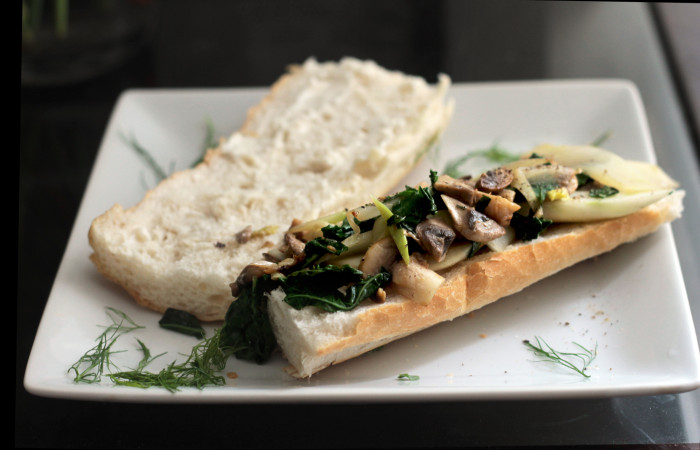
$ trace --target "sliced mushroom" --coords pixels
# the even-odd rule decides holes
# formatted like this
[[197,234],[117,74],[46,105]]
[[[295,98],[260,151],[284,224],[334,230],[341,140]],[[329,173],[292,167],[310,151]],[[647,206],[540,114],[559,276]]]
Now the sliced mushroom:
[[252,235],[252,227],[253,226],[249,225],[248,226],[239,232],[235,234],[235,238],[238,243],[242,244],[247,242],[251,239]]
[[447,175],[441,175],[435,183],[435,189],[469,206],[475,206],[484,197],[488,197],[489,201],[483,211],[487,216],[497,221],[499,225],[504,226],[509,225],[513,213],[521,208],[511,200],[515,198],[515,193],[509,190],[512,194],[512,199],[506,198],[505,196],[496,194],[479,191],[465,180],[461,179],[455,179]]
[[516,191],[512,189],[503,189],[499,191],[495,193],[495,194],[512,202],[515,200],[516,195]]
[[252,283],[254,279],[267,274],[272,274],[277,272],[279,268],[278,264],[267,261],[260,261],[255,263],[250,264],[243,269],[235,281],[229,285],[231,289],[232,296],[238,297],[242,288]]
[[294,235],[290,233],[285,233],[284,240],[288,247],[291,252],[292,256],[298,257],[304,254],[305,247],[305,243]]
[[476,184],[476,188],[485,192],[494,193],[506,188],[513,180],[513,175],[511,170],[504,168],[498,168],[493,170],[489,170],[481,175],[481,176]]
[[520,169],[531,185],[542,184],[549,184],[556,185],[560,187],[566,188],[569,193],[576,191],[578,187],[578,180],[576,175],[579,171],[575,169],[555,164],[548,164],[529,167],[524,167]]
[[[486,206],[483,211],[484,214],[493,219],[501,226],[508,226],[512,218],[514,212],[518,211],[521,207],[516,203],[502,196],[494,194],[484,194],[482,195],[489,198],[489,202]],[[513,193],[514,198],[514,191],[509,191]]]
[[436,218],[429,218],[419,223],[416,227],[416,234],[421,245],[432,257],[434,260],[439,262],[443,260],[448,249],[456,237],[455,231],[447,224],[443,220]]
[[398,254],[398,251],[396,245],[391,237],[385,237],[371,245],[367,250],[358,267],[366,276],[372,276],[378,274],[383,267],[387,269],[392,266]]
[[473,208],[453,198],[442,194],[442,198],[453,220],[455,229],[466,238],[475,242],[486,242],[504,235],[506,232],[505,228],[489,217]]
[[440,192],[446,194],[463,202],[468,205],[473,206],[478,201],[481,196],[477,191],[474,186],[469,180],[452,178],[448,175],[441,175],[434,184],[435,189]]

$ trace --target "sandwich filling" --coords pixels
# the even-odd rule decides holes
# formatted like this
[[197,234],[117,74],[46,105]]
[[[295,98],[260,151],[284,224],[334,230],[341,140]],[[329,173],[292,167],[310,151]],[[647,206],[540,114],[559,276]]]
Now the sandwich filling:
[[263,363],[269,358],[277,344],[267,313],[267,298],[273,290],[295,309],[316,308],[329,314],[353,309],[365,301],[382,302],[393,293],[422,304],[428,304],[445,279],[441,273],[460,262],[481,252],[500,252],[515,242],[535,240],[558,223],[592,222],[626,216],[673,193],[678,185],[657,166],[649,163],[625,160],[605,150],[590,146],[557,146],[543,145],[500,167],[486,171],[478,177],[455,178],[432,171],[428,182],[370,202],[362,206],[306,222],[295,221],[285,234],[282,245],[263,254],[263,259],[245,267],[231,286],[232,295],[237,298],[230,306],[221,333],[221,345],[232,348],[238,358]]

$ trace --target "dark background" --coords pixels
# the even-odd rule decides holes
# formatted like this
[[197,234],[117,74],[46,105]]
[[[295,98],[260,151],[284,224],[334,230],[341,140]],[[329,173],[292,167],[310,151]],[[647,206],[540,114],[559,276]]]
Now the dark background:
[[[636,64],[651,64],[649,54],[607,54],[605,46],[593,48],[580,39],[565,56],[587,68],[567,71],[551,51],[553,42],[569,33],[556,27],[559,20],[572,19],[581,27],[635,35],[629,50],[647,40],[658,49],[669,78],[638,81],[649,112],[655,143],[680,139],[683,152],[667,157],[676,178],[696,186],[698,178],[695,77],[681,22],[687,15],[666,5],[583,2],[465,1],[373,1],[259,0],[72,2],[69,31],[64,39],[55,39],[51,6],[46,9],[40,29],[22,42],[21,72],[16,383],[14,407],[16,447],[96,448],[227,447],[424,447],[538,445],[683,443],[697,440],[698,393],[646,397],[534,402],[471,402],[368,405],[176,405],[81,402],[34,397],[21,386],[27,358],[109,116],[119,94],[127,88],[266,86],[275,81],[288,65],[314,56],[323,61],[348,55],[375,60],[383,66],[423,76],[434,82],[437,72],[449,73],[454,82],[539,79],[562,77],[637,77]],[[690,249],[680,254],[686,279],[697,274],[697,260]],[[695,226],[681,224],[674,228],[678,240],[695,237]],[[697,324],[698,290],[688,285]],[[620,14],[624,21],[610,23],[611,14]],[[673,119],[654,119],[668,116],[666,108],[673,108]],[[693,203],[688,214],[698,214]]]

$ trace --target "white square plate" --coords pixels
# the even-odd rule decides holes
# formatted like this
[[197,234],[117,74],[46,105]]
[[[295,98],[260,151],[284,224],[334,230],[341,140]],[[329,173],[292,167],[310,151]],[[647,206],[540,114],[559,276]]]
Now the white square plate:
[[[226,386],[182,390],[174,394],[160,388],[143,389],[115,386],[107,379],[92,385],[74,383],[68,368],[93,345],[103,326],[110,323],[104,309],[109,306],[123,311],[146,328],[121,337],[116,346],[125,352],[115,356],[121,367],[135,367],[141,356],[135,338],[142,340],[154,354],[168,352],[153,363],[152,372],[189,353],[196,339],[158,328],[159,314],[138,307],[120,288],[101,277],[90,262],[87,233],[91,220],[117,202],[130,207],[155,183],[146,165],[122,137],[132,136],[165,167],[184,169],[197,158],[204,140],[206,119],[218,130],[235,130],[244,122],[246,111],[266,93],[261,89],[223,89],[219,90],[184,90],[128,91],[120,98],[109,124],[67,248],[42,319],[26,371],[25,387],[35,395],[100,401],[189,402],[392,401],[577,398],[682,392],[700,386],[700,356],[670,225],[652,235],[597,258],[582,263],[470,315],[437,326],[317,374],[308,381],[296,381],[283,373],[284,360],[279,356],[261,366],[231,358],[224,372],[237,372],[237,379],[226,378]],[[635,86],[624,80],[569,81],[457,84],[450,91],[456,102],[456,111],[439,153],[427,159],[404,181],[408,185],[428,178],[428,168],[443,169],[447,161],[495,143],[514,152],[525,151],[540,143],[587,144],[606,131],[613,133],[604,146],[626,158],[656,161],[642,104]],[[574,342],[599,351],[587,378],[547,363],[537,362],[521,341],[539,336],[559,350],[575,351]],[[402,372],[420,376],[418,381],[402,381],[397,378]]]

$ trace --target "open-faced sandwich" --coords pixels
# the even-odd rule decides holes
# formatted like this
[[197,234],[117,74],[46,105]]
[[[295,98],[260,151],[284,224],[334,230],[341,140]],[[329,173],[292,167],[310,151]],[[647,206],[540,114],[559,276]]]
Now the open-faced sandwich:
[[232,279],[231,290],[234,297],[221,332],[221,343],[236,350],[236,357],[264,363],[278,346],[289,362],[289,373],[297,377],[308,377],[322,369],[438,323],[451,320],[511,294],[576,263],[646,235],[681,215],[683,190],[655,164],[626,160],[596,146],[560,146],[542,145],[514,161],[472,178],[455,178],[433,172],[425,183],[385,197],[368,198],[365,204],[305,222],[294,221],[284,235],[283,244],[266,250]]

